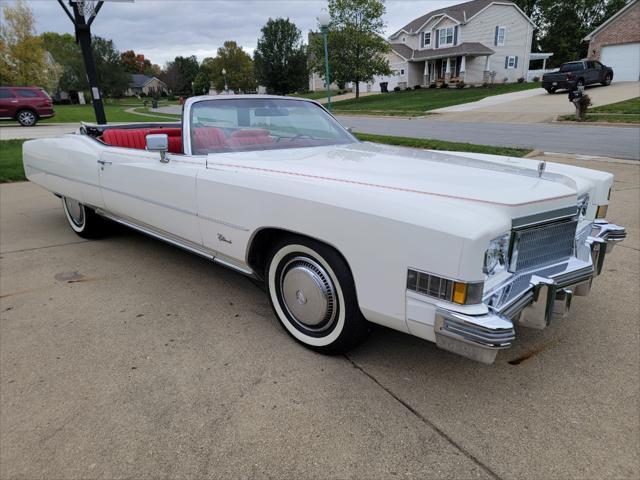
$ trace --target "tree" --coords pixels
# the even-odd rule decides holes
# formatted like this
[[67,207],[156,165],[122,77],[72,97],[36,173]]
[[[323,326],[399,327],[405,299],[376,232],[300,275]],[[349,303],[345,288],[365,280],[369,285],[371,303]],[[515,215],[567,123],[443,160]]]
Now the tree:
[[61,74],[57,84],[53,90],[54,92],[58,92],[62,91],[69,92],[82,90],[87,88],[86,75],[84,71],[84,65],[81,53],[73,35],[67,33],[62,34],[51,32],[45,32],[39,36],[53,58],[61,67]]
[[122,63],[120,54],[114,45],[112,40],[108,40],[103,38],[94,36],[92,39],[92,49],[95,61],[100,88],[104,96],[111,97],[121,97],[127,89],[131,81],[131,74],[127,72],[123,63]]
[[268,91],[281,95],[305,89],[308,82],[307,53],[306,48],[302,42],[301,32],[289,19],[279,18],[274,20],[270,18],[261,30],[262,34],[258,41],[257,47],[254,53],[254,63],[256,79],[258,83],[267,87]]
[[168,63],[165,68],[160,77],[174,94],[183,95],[192,95],[192,85],[200,69],[196,56],[185,57],[179,56],[172,61]]
[[32,12],[23,0],[17,0],[14,6],[5,2],[3,6],[3,14],[4,20],[0,27],[0,84],[27,85],[39,85],[50,91],[54,89],[60,75],[61,69],[52,56],[47,54],[41,38],[35,35],[35,24]]
[[[328,35],[330,72],[332,79],[339,83],[354,82],[356,87],[356,98],[359,98],[359,81],[369,82],[377,75],[389,75],[391,71],[388,61],[384,54],[389,52],[390,48],[387,42],[383,37],[385,25],[382,18],[385,12],[383,0],[329,0],[329,11],[331,18]],[[322,35],[314,35],[310,44],[312,69],[324,76],[324,51]]]
[[254,91],[256,87],[253,62],[250,56],[234,41],[225,41],[222,47],[218,48],[216,58],[207,57],[203,60],[201,69],[208,75],[216,90],[223,91],[225,84],[225,77],[222,73],[223,68],[226,72],[226,79],[228,88],[233,91],[247,92]]
[[196,95],[204,94],[208,94],[211,84],[211,80],[209,75],[207,71],[201,68],[200,72],[196,76],[194,82],[194,91]]
[[150,76],[158,76],[161,70],[159,66],[153,64],[142,54],[138,54],[132,50],[128,50],[121,53],[121,60],[127,72],[134,74],[144,74]]
[[555,53],[548,64],[555,66],[567,61],[575,60],[586,57],[588,45],[582,40],[587,34],[596,28],[626,4],[626,0],[515,0],[525,13],[530,16],[538,28],[534,32],[534,50],[538,49]]

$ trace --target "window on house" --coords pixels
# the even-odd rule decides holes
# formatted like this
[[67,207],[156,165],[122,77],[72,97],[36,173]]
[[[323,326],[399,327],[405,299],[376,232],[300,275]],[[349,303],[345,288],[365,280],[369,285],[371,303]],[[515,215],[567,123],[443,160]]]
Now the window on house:
[[495,44],[498,46],[504,46],[505,44],[506,32],[506,27],[498,26],[496,29],[496,39]]
[[402,43],[406,43],[406,37],[402,37]]
[[516,68],[517,66],[517,58],[514,56],[509,56],[507,57],[506,68],[511,69]]
[[454,27],[448,27],[439,30],[439,46],[441,47],[447,45],[452,45],[454,38]]
[[400,75],[405,75],[405,69],[400,69]]
[[431,45],[431,32],[423,32],[423,47],[426,47]]

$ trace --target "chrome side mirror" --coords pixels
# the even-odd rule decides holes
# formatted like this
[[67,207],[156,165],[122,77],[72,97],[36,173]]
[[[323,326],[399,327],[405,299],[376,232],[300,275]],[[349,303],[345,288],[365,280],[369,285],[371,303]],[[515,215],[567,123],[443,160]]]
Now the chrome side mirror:
[[168,163],[169,159],[165,156],[168,151],[168,134],[147,134],[146,137],[146,150],[151,151],[155,151],[160,152],[160,161],[163,163]]

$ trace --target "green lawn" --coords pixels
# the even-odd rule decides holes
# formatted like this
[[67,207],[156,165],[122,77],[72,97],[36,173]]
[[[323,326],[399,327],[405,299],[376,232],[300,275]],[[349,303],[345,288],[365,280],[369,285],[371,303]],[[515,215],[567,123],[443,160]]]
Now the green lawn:
[[628,114],[640,114],[640,97],[636,97],[631,99],[611,104],[596,107],[589,109],[589,113],[605,113]]
[[[40,120],[38,124],[57,123],[78,123],[82,121],[87,122],[95,122],[95,116],[92,104],[85,105],[54,105],[55,117]],[[137,107],[144,111],[143,105],[140,102],[128,104],[104,104],[105,112],[108,122],[143,122],[153,120],[153,118],[125,112],[126,109]],[[163,114],[158,114],[154,117],[159,121],[170,121],[177,117]],[[0,125],[8,123],[15,124],[15,120],[0,121]]]
[[[327,91],[316,91],[314,92],[301,93],[291,94],[290,96],[315,100],[326,98],[327,93],[325,92]],[[332,91],[331,93],[332,97],[338,95],[338,91]]]
[[439,140],[402,137],[379,135],[359,133],[353,133],[357,138],[363,141],[368,141],[378,143],[434,150],[466,152],[518,157],[522,157],[532,151],[529,149],[524,149],[494,146],[490,146],[467,143],[451,142]]
[[[585,122],[627,123],[640,124],[640,97],[636,97],[631,99],[615,103],[592,108],[588,109],[587,116]],[[575,121],[575,115],[571,114],[560,117],[560,120],[571,121]]]
[[480,100],[486,97],[536,88],[540,88],[540,83],[513,83],[509,84],[498,84],[491,87],[477,87],[461,89],[452,88],[444,89],[433,89],[425,88],[421,89],[366,96],[357,100],[353,99],[338,101],[333,104],[333,109],[335,113],[351,114],[398,115],[421,115],[430,110]]
[[0,142],[0,183],[25,180],[22,159],[22,145],[25,140],[4,140]]

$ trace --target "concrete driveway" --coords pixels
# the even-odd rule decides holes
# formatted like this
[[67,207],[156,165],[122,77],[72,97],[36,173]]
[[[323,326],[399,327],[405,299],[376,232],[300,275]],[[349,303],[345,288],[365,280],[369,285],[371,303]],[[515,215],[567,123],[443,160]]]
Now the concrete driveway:
[[[551,95],[542,89],[537,89],[501,95],[486,98],[481,101],[434,110],[438,114],[431,117],[435,120],[468,122],[525,123],[534,123],[554,121],[560,115],[570,114],[576,112],[573,104],[569,102],[567,96],[568,92],[564,91]],[[593,107],[617,102],[640,96],[640,82],[615,82],[606,87],[600,85],[587,87],[586,92],[592,99]]]
[[345,357],[324,357],[296,345],[277,323],[260,288],[243,277],[187,253],[129,231],[117,229],[106,239],[88,242],[76,237],[66,225],[58,198],[29,183],[0,185],[0,478],[40,478],[272,478],[285,479],[494,478],[637,478],[639,463],[639,236],[640,171],[637,165],[589,162],[584,165],[617,174],[609,217],[629,227],[629,239],[610,255],[605,271],[589,297],[577,298],[570,318],[557,321],[545,332],[520,329],[515,347],[499,355],[495,365],[486,367],[437,349],[434,344],[381,328],[374,331],[369,341]]

